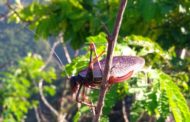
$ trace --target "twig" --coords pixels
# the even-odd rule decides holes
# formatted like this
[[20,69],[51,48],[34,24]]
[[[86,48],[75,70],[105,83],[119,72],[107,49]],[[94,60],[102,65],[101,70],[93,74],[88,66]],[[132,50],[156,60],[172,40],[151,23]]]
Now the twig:
[[63,114],[59,114],[59,116],[57,120],[57,122],[66,122],[66,118],[65,120],[66,117],[66,114],[61,115]]
[[7,0],[6,3],[5,3],[9,10],[11,10],[15,15],[16,13],[16,15],[21,21],[25,22],[29,22],[30,24],[30,21],[27,21],[21,17],[19,13],[13,8],[12,9],[10,2],[9,4],[9,0]]
[[40,69],[41,71],[44,70],[44,69],[49,63],[50,62],[55,51],[55,49],[60,43],[60,41],[56,41],[53,45],[50,52],[49,56],[45,63],[45,65],[43,65]]
[[39,108],[34,107],[35,114],[37,121],[37,122],[41,122],[40,115],[38,109]]
[[108,34],[108,47],[106,61],[105,67],[104,74],[101,86],[100,93],[97,106],[96,109],[96,114],[93,119],[93,122],[98,122],[102,113],[102,109],[104,105],[104,101],[105,97],[108,87],[108,82],[107,82],[109,78],[111,66],[112,66],[112,61],[114,48],[117,41],[118,36],[121,25],[121,24],[123,17],[124,12],[126,7],[127,1],[128,0],[121,0],[120,6],[119,9],[116,20],[113,33],[109,36]]
[[43,107],[41,107],[43,106],[39,104],[37,109],[41,122],[47,122],[48,117],[47,119],[46,115],[43,114],[46,114],[42,112]]
[[63,115],[60,113],[55,109],[54,109],[52,105],[48,102],[43,93],[43,80],[41,79],[39,83],[39,91],[42,102],[44,103],[46,107],[50,109],[51,112],[57,117],[57,121],[60,122],[64,122],[65,120],[66,114]]
[[[54,109],[52,105],[48,102],[43,93],[43,79],[41,79],[38,84],[39,91],[40,97],[45,106],[50,109],[51,112],[55,115],[56,115],[57,118],[59,118],[59,116],[60,116],[58,111],[55,109]],[[57,54],[55,52],[55,48],[56,48],[59,43],[60,45],[60,41],[56,41],[53,45],[49,54],[49,56],[45,63],[40,69],[41,71],[45,69],[45,68],[49,63],[53,56],[53,54]]]
[[110,34],[109,30],[105,23],[102,21],[100,21],[101,25],[103,28],[103,30],[107,33],[108,37]]
[[123,117],[125,121],[125,122],[129,122],[126,111],[125,98],[122,102],[122,109]]
[[58,36],[58,39],[61,40],[59,41],[63,43],[63,47],[64,53],[68,63],[71,63],[71,60],[70,55],[65,42],[64,43],[63,33],[61,31]]
[[146,113],[144,112],[142,113],[141,113],[137,120],[137,122],[141,122],[143,120],[141,120]]
[[48,102],[43,93],[43,80],[41,79],[38,85],[39,89],[40,96],[42,101],[46,106],[47,107],[51,110],[52,113],[58,117],[59,115],[58,111],[52,107],[52,105]]
[[77,57],[79,54],[79,50],[76,50],[74,53],[74,57]]
[[[66,44],[63,44],[63,49],[68,63],[71,63],[71,60],[68,49],[67,48]],[[62,36],[62,38],[63,38],[63,37]]]
[[10,16],[13,15],[11,13],[7,12],[3,14],[1,12],[0,17],[0,21],[4,21],[5,20]]
[[181,51],[180,57],[182,60],[185,59],[187,50],[186,48],[183,48]]

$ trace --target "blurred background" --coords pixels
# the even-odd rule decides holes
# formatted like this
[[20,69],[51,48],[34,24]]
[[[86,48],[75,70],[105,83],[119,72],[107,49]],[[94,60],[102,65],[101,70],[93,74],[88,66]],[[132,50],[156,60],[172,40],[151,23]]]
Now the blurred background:
[[[69,78],[77,74],[83,69],[87,67],[89,60],[89,42],[95,42],[99,54],[106,50],[107,38],[107,34],[112,33],[120,0],[1,0],[0,3],[0,121],[7,122],[64,122],[92,121],[93,114],[90,107],[77,103],[71,93],[71,89],[69,85]],[[178,0],[174,1],[166,0],[128,0],[126,9],[120,31],[117,45],[115,49],[114,55],[131,55],[143,57],[146,63],[141,72],[137,73],[129,80],[112,86],[107,93],[101,121],[105,122],[109,121],[120,122],[124,121],[137,122],[166,122],[185,122],[190,121],[190,114],[189,110],[190,104],[190,94],[189,90],[190,84],[190,4],[189,0]],[[89,90],[85,93],[95,104],[98,98],[99,90]],[[106,58],[104,54],[100,59]]]

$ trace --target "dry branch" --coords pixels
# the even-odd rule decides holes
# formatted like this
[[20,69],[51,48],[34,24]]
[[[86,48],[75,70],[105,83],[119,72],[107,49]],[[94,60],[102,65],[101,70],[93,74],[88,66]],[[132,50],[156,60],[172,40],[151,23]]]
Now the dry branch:
[[[44,95],[43,90],[43,79],[41,79],[38,84],[39,91],[40,97],[42,101],[47,108],[49,108],[49,109],[58,119],[60,116],[60,115],[58,111],[48,102]],[[54,42],[54,43],[49,54],[48,58],[45,63],[40,69],[41,71],[45,69],[51,60],[54,54],[57,54],[55,53],[55,49],[60,43],[59,39],[58,41]]]
[[37,121],[37,122],[41,122],[39,110],[38,112],[38,108],[34,107],[35,114]]
[[127,112],[126,107],[125,100],[123,100],[122,103],[122,109],[123,117],[125,122],[129,122],[127,115],[127,114],[126,110]]
[[42,101],[45,105],[47,107],[51,110],[52,113],[58,117],[59,115],[58,111],[55,109],[54,109],[52,105],[48,102],[43,93],[43,80],[40,80],[39,85],[39,89],[40,97]]
[[55,53],[55,49],[60,43],[60,41],[56,41],[53,45],[50,52],[49,56],[45,63],[45,65],[40,68],[40,70],[44,70],[44,68],[48,65],[52,58],[54,53]]
[[64,53],[68,63],[71,63],[71,58],[68,50],[66,44],[64,40],[63,33],[61,31],[58,36],[58,38],[63,45],[63,47]]

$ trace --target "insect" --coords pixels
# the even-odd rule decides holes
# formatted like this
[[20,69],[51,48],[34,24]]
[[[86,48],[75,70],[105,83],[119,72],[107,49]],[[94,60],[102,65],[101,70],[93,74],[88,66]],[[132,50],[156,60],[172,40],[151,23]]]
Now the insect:
[[[96,48],[93,42],[90,45],[90,57],[89,66],[85,69],[79,72],[77,76],[72,76],[70,80],[70,85],[72,92],[76,94],[76,100],[77,102],[85,104],[89,106],[92,106],[91,102],[89,102],[86,98],[85,93],[85,89],[86,87],[91,88],[97,88],[97,86],[100,86],[102,80],[103,74],[104,69],[106,61],[107,60],[103,59],[100,61],[98,61],[98,59],[102,54],[102,53],[98,56],[97,57]],[[114,56],[113,58],[112,65],[108,82],[110,84],[112,84],[124,81],[124,80],[128,80],[134,73],[135,72],[139,70],[144,66],[145,62],[145,61],[143,58],[135,56]],[[92,56],[92,53],[94,52],[96,57],[93,60]],[[82,95],[81,97],[80,94],[82,88],[83,88]]]

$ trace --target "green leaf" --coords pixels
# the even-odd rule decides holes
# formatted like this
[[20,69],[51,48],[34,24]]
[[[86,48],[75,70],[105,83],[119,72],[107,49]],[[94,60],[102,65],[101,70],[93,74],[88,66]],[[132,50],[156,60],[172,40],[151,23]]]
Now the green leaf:
[[50,94],[51,96],[55,95],[56,91],[55,92],[56,88],[54,85],[50,85],[52,86],[44,86],[44,92]]
[[[24,120],[29,109],[33,108],[37,105],[37,101],[32,98],[32,96],[36,95],[37,90],[38,86],[34,85],[34,84],[39,82],[40,79],[44,80],[44,82],[48,82],[51,83],[53,78],[54,80],[56,77],[55,71],[51,68],[48,68],[44,71],[41,70],[41,68],[44,64],[44,63],[40,56],[35,54],[31,55],[32,54],[28,54],[28,56],[23,59],[19,61],[18,66],[10,67],[9,72],[3,73],[3,77],[1,78],[3,87],[2,86],[1,92],[3,93],[2,95],[1,104],[4,108],[2,113],[4,121],[22,121]],[[50,84],[50,85],[44,87],[44,94],[46,94],[55,95],[56,87]]]
[[100,122],[109,122],[109,117],[104,115],[100,118]]
[[157,14],[156,11],[157,13],[156,9],[157,11],[156,1],[150,0],[141,0],[140,3],[140,7],[143,9],[141,11],[143,16],[145,20],[145,21],[149,21]]
[[103,45],[107,44],[107,35],[104,33],[103,32],[99,33],[99,34],[95,36],[91,36],[87,37],[87,41],[90,42],[94,42],[96,46],[97,45]]
[[190,120],[190,112],[185,99],[181,93],[179,89],[176,84],[173,83],[175,82],[173,82],[171,77],[170,76],[166,74],[161,72],[160,74],[161,80],[160,79],[161,84],[161,88],[166,91],[167,96],[169,101],[170,108],[174,116],[176,122],[189,122]]
[[83,106],[80,108],[79,109],[73,118],[73,120],[74,122],[78,122],[79,121],[81,116],[82,116],[82,112],[83,114],[89,111],[91,109],[87,106]]

